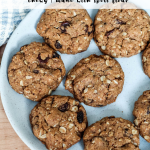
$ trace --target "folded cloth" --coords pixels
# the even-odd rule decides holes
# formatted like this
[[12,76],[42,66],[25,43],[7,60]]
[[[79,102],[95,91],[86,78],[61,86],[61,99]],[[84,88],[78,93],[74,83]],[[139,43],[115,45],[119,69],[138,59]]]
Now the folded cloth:
[[6,43],[11,35],[15,29],[24,18],[30,11],[32,9],[0,9],[0,46],[1,46]]

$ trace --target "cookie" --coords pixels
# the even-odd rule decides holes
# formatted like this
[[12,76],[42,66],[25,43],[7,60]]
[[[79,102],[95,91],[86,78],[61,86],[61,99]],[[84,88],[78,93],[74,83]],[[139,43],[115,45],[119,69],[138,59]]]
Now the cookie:
[[144,50],[147,45],[148,40],[149,42],[150,33],[149,35],[150,27],[150,21],[149,16],[144,10],[136,9],[100,9],[97,14],[95,18],[94,24],[95,28],[94,37],[96,43],[102,53],[109,55],[112,57],[129,57],[137,54]]
[[35,106],[31,112],[30,116],[30,120],[34,135],[44,144],[45,144],[48,149],[51,150],[65,150],[77,143],[81,139],[82,133],[86,128],[87,124],[87,121],[86,112],[83,106],[79,104],[80,103],[71,97],[67,96],[58,96],[54,95],[56,96],[49,96],[43,99],[40,103]]
[[20,51],[16,53],[13,57],[8,69],[8,76],[9,82],[13,89],[20,94],[22,94],[27,98],[34,101],[38,101],[42,98],[47,95],[50,95],[52,91],[56,89],[61,82],[63,78],[65,75],[65,68],[60,56],[51,48],[46,44],[44,43],[33,42],[31,44],[21,47]]
[[37,25],[37,29],[38,34],[44,38],[45,42],[49,44],[53,49],[62,53],[70,54],[74,54],[82,52],[86,50],[89,46],[90,42],[93,37],[93,24],[92,20],[88,14],[86,10],[82,9],[45,9],[47,10],[43,13],[39,22]]
[[115,102],[116,99],[119,93],[121,93],[123,87],[124,81],[124,73],[119,63],[118,62],[107,55],[102,55],[98,56],[96,55],[92,55],[88,57],[83,59],[78,63],[75,65],[73,69],[71,69],[66,78],[65,87],[68,90],[73,94],[75,98],[89,106],[97,107],[104,106],[111,103]]
[[134,121],[135,125],[139,128],[140,132],[140,134],[146,141],[150,143],[150,90],[148,91],[143,92],[143,96],[142,94],[137,101],[136,100],[133,112],[134,117],[135,115],[135,119]]
[[150,78],[150,44],[149,44],[146,49],[146,51],[145,49],[142,55],[142,57],[143,69],[146,75]]
[[107,117],[106,117],[101,120],[93,124],[86,129],[83,136],[84,146],[85,146],[84,150],[140,150],[139,147],[139,142],[140,144],[139,137],[139,132],[130,121],[122,119],[123,118]]

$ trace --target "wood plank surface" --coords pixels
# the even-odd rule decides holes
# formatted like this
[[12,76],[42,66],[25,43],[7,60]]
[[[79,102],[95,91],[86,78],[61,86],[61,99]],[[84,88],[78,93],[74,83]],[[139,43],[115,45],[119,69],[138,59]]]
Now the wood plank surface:
[[23,142],[18,136],[13,129],[11,125],[8,120],[2,105],[1,98],[0,99],[0,150],[30,150]]

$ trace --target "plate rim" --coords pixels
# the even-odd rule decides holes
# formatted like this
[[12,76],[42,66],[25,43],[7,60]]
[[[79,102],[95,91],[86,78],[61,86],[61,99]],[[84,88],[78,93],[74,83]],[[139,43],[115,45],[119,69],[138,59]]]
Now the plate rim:
[[26,141],[23,136],[23,134],[20,134],[22,133],[18,131],[17,127],[15,127],[15,125],[12,120],[11,117],[11,116],[7,110],[8,110],[7,107],[8,106],[6,102],[5,104],[5,96],[3,91],[5,90],[2,88],[4,83],[3,83],[2,79],[3,75],[2,74],[2,70],[5,70],[3,69],[4,67],[4,58],[6,58],[5,55],[7,55],[7,48],[9,44],[10,43],[12,38],[16,35],[17,32],[19,27],[22,26],[22,25],[30,15],[31,14],[38,9],[43,10],[45,10],[45,8],[41,9],[42,5],[41,7],[42,4],[38,4],[34,9],[31,9],[31,10],[23,19],[19,24],[15,30],[13,32],[9,39],[5,48],[5,50],[2,57],[0,69],[0,93],[2,105],[4,109],[4,111],[8,120],[11,125],[13,129],[19,137],[25,144],[26,146],[32,150],[33,149],[34,149],[31,143]]

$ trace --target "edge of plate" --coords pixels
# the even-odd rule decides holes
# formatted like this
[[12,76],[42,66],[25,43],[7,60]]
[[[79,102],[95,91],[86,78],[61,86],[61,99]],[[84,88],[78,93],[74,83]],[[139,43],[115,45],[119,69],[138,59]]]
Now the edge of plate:
[[[26,138],[24,138],[23,134],[17,130],[17,127],[16,129],[15,124],[11,118],[11,116],[7,111],[7,103],[5,103],[5,97],[3,93],[4,90],[6,90],[2,88],[5,83],[4,84],[2,78],[4,78],[4,75],[2,73],[4,61],[5,56],[7,53],[7,47],[8,47],[6,44],[6,47],[2,58],[0,70],[0,84],[1,82],[0,87],[0,91],[2,104],[7,117],[11,125],[17,134],[20,138],[30,149],[34,149],[32,144],[28,142]],[[40,4],[38,5],[28,13],[25,17],[20,23],[11,36],[10,39],[12,39],[14,36],[18,31],[18,27],[20,27],[30,15],[31,14],[35,11],[40,7],[41,10],[41,5],[43,4]],[[11,41],[12,40],[8,40],[8,44],[7,42],[8,45]],[[43,10],[45,9],[44,7]]]

